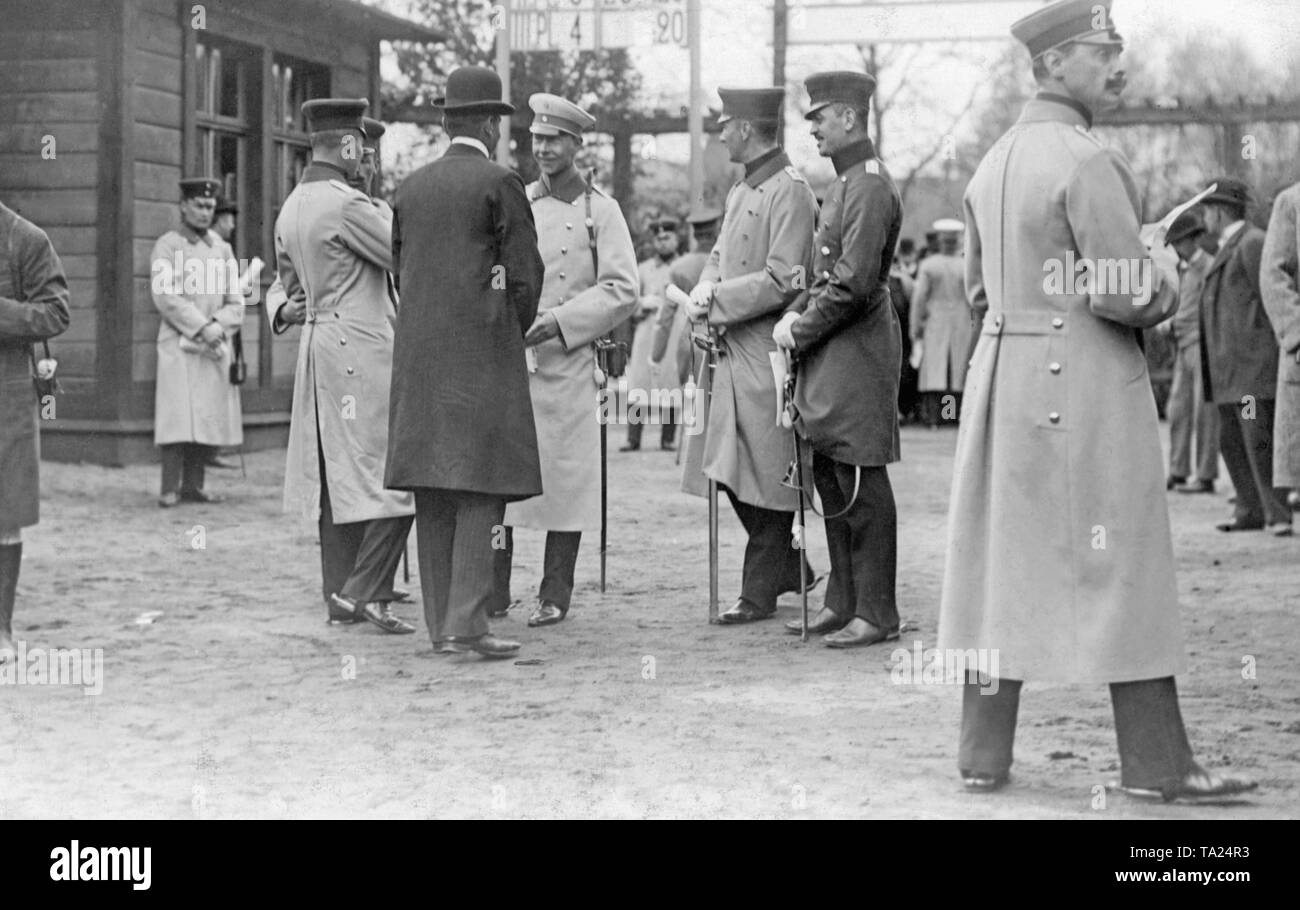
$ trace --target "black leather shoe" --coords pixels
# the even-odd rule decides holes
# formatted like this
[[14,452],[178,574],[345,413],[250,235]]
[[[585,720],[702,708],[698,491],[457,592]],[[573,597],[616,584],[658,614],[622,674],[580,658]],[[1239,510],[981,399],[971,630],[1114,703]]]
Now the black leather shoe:
[[769,619],[775,616],[776,612],[774,608],[770,610],[763,610],[742,599],[731,608],[721,613],[718,618],[719,624],[744,624]]
[[538,627],[556,624],[564,620],[568,611],[549,601],[543,600],[537,603],[529,617],[527,623],[529,627]]
[[404,590],[394,588],[389,591],[383,596],[377,599],[384,601],[397,602],[406,602],[410,600],[411,596],[409,592]]
[[175,507],[182,501],[179,493],[175,491],[171,491],[161,495],[158,501],[159,508],[171,508]]
[[1210,480],[1199,480],[1193,482],[1182,484],[1175,487],[1175,491],[1181,494],[1213,494],[1215,490],[1214,482]]
[[364,618],[353,601],[338,594],[331,594],[329,600],[329,608],[327,624],[332,626],[339,625],[349,625],[364,621]]
[[206,467],[221,470],[231,470],[235,469],[239,466],[232,462],[226,461],[215,455],[214,455],[205,462]]
[[1187,483],[1187,478],[1182,476],[1176,476],[1172,475],[1167,478],[1166,489],[1168,491],[1181,487]]
[[1246,531],[1256,531],[1263,530],[1264,526],[1262,522],[1258,523],[1252,522],[1243,522],[1235,519],[1229,522],[1220,523],[1216,525],[1216,529],[1222,532],[1228,533]]
[[490,633],[474,638],[462,638],[450,637],[444,641],[444,646],[450,649],[442,653],[467,653],[472,651],[488,658],[504,658],[512,656],[517,653],[521,646],[518,642],[499,638]]
[[[824,635],[830,633],[837,632],[845,627],[852,618],[841,616],[828,607],[822,607],[809,621],[808,630],[809,634]],[[802,624],[800,620],[796,620],[785,623],[786,632],[797,635],[802,634]]]
[[202,490],[182,490],[180,494],[180,500],[184,502],[190,502],[208,504],[217,504],[225,502],[225,497],[217,494],[211,494],[207,493]]
[[883,630],[856,616],[851,618],[846,626],[839,631],[825,636],[822,641],[829,647],[842,649],[867,646],[898,639],[899,635],[898,630]]
[[640,445],[625,444],[619,448],[618,452],[635,452],[640,450]]
[[372,623],[390,634],[410,634],[415,631],[415,627],[391,613],[386,604],[371,602],[360,606],[358,611],[363,619]]
[[1273,523],[1268,526],[1271,533],[1276,537],[1289,537],[1293,536],[1293,528],[1291,523],[1276,522],[1278,523]]

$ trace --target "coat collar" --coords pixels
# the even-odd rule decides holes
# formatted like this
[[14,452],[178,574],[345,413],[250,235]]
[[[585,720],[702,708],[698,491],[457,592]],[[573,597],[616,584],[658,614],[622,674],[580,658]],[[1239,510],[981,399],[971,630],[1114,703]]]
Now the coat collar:
[[190,244],[202,243],[207,246],[212,247],[215,236],[210,229],[201,233],[195,230],[188,225],[182,223],[178,229],[178,233]]
[[567,170],[553,178],[541,174],[535,186],[532,196],[533,201],[550,196],[566,204],[571,204],[585,193],[587,185],[575,166],[570,166]]
[[464,157],[477,158],[481,160],[488,160],[480,150],[479,148],[465,143],[452,142],[442,157]]
[[842,175],[851,168],[875,157],[875,152],[873,142],[868,138],[852,144],[833,154],[831,159],[837,175]]
[[339,179],[346,183],[349,178],[347,172],[341,168],[329,162],[312,160],[304,171],[299,183],[304,183]]
[[782,149],[776,147],[745,165],[746,175],[743,181],[752,188],[756,188],[780,170],[790,165],[790,160]]
[[1041,93],[1027,103],[1019,119],[1019,123],[1044,122],[1058,122],[1086,130],[1090,128],[1091,119],[1085,115],[1087,110],[1084,106],[1070,99],[1050,93]]
[[1237,231],[1230,237],[1225,240],[1205,273],[1207,278],[1222,268],[1230,258],[1251,227],[1247,224]]

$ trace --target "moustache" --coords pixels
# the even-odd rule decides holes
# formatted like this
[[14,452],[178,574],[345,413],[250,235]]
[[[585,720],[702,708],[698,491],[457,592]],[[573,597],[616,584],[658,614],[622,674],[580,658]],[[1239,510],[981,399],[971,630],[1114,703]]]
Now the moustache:
[[1124,90],[1127,84],[1127,77],[1125,72],[1121,71],[1116,74],[1107,80],[1105,87],[1109,90],[1118,92]]

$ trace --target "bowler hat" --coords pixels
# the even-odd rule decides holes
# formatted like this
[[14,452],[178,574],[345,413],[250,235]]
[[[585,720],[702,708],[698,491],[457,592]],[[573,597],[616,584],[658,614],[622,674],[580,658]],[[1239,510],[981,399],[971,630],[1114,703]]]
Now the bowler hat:
[[1238,179],[1226,176],[1222,176],[1213,181],[1216,186],[1214,191],[1203,199],[1204,204],[1223,203],[1247,207],[1253,203],[1253,196],[1249,185]]
[[433,105],[449,113],[481,113],[507,115],[514,113],[516,109],[513,105],[502,101],[503,90],[500,76],[490,68],[478,66],[463,66],[450,74],[447,80],[445,96],[434,100]]
[[1207,229],[1200,209],[1194,207],[1180,214],[1172,223],[1167,232],[1165,242],[1166,246],[1205,233]]

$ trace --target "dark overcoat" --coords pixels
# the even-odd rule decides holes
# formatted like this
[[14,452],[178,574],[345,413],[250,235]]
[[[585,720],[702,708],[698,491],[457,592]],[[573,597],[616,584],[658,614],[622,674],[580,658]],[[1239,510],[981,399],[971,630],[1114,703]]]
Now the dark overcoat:
[[68,289],[62,265],[45,232],[0,203],[0,534],[38,523],[39,506],[39,453],[38,402],[33,384],[31,360],[33,343],[59,335],[68,327],[70,321]]
[[866,139],[832,156],[838,178],[827,191],[814,236],[813,283],[786,311],[802,314],[792,327],[799,362],[795,401],[799,414],[798,431],[820,453],[842,463],[868,467],[882,466],[899,460],[898,397],[902,343],[900,322],[890,297],[888,278],[902,223],[901,199],[890,174],[875,155],[871,142]]
[[1247,223],[1222,245],[1207,271],[1201,304],[1203,381],[1206,400],[1222,405],[1243,405],[1246,397],[1270,400],[1276,395],[1278,368],[1278,342],[1261,294],[1260,275],[1265,232]]
[[396,489],[432,488],[484,493],[515,501],[542,493],[538,447],[523,340],[538,311],[544,273],[532,211],[519,175],[488,160],[478,148],[454,143],[442,158],[414,172],[398,189],[393,226],[393,266],[401,297],[395,334],[386,485]]

